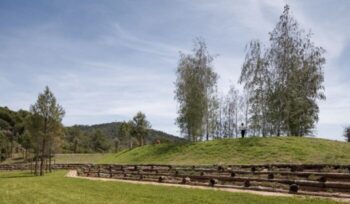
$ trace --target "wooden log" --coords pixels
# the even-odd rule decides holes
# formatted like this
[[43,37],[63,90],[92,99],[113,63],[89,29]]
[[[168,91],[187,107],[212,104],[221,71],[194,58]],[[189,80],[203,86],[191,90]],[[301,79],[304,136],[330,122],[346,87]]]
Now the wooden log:
[[167,178],[164,176],[159,176],[158,178],[158,182],[162,182]]
[[216,179],[210,179],[209,182],[209,186],[214,187],[218,182],[218,180]]
[[299,187],[297,184],[291,184],[289,188],[289,193],[295,194],[298,193]]
[[182,184],[189,184],[191,181],[192,180],[188,177],[184,177],[182,180]]

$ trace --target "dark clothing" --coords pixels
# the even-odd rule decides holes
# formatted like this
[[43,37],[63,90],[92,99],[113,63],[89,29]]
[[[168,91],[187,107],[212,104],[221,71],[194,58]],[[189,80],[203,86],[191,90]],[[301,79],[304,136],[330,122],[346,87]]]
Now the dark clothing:
[[243,139],[246,133],[246,130],[244,129],[242,130],[241,131],[241,136]]

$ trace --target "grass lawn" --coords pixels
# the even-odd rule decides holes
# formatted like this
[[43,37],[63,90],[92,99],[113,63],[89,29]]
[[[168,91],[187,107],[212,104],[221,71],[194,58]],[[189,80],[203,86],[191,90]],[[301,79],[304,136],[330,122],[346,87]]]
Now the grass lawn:
[[56,154],[55,157],[55,163],[97,163],[106,157],[113,155],[114,154],[100,154],[96,153],[94,154]]
[[[288,137],[270,137],[266,138],[256,137],[241,139],[224,139],[206,142],[171,144],[148,145],[117,153],[95,154],[56,154],[55,159],[55,163],[105,163],[138,164],[153,163],[162,164],[185,164],[189,165],[212,164],[254,164],[277,163],[311,163],[342,164],[350,164],[350,143],[314,138]],[[18,155],[13,158],[2,163],[19,163],[23,162],[23,155]]]
[[119,153],[106,155],[99,163],[134,163],[181,164],[195,165],[202,164],[253,164],[276,163],[317,163],[340,164],[350,164],[350,143],[314,138],[288,137],[269,137],[265,138],[259,137],[251,137],[243,139],[226,139],[203,142],[184,144],[172,144],[150,145],[129,150],[124,151]]
[[132,184],[117,182],[113,182],[95,181],[64,177],[67,171],[58,171],[51,174],[48,174],[43,177],[34,177],[27,172],[0,172],[0,203],[41,203],[45,204],[52,203],[75,203],[135,203],[146,204],[163,203],[165,204],[192,203],[190,204],[217,203],[237,204],[242,203],[247,204],[251,203],[282,204],[291,203],[295,204],[299,203],[314,204],[339,203],[334,201],[326,199],[313,199],[301,197],[279,197],[261,196],[244,193],[234,193],[218,191],[195,189],[186,189],[178,187],[170,187]]
[[[112,156],[114,154],[110,153],[106,153],[104,154],[98,153],[94,153],[90,154],[56,154],[53,162],[58,163],[97,163],[106,157]],[[9,158],[2,163],[3,164],[9,164],[22,163],[24,162],[23,155],[21,154],[16,154],[12,157],[14,158]]]

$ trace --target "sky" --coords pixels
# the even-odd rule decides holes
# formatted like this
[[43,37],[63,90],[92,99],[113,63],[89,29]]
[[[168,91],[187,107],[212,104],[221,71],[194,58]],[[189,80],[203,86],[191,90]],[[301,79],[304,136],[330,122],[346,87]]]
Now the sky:
[[245,46],[250,40],[259,39],[267,44],[269,32],[273,29],[281,14],[286,3],[290,5],[292,14],[299,23],[302,28],[313,33],[312,39],[316,46],[322,46],[326,51],[325,55],[327,62],[324,67],[326,94],[327,100],[319,102],[320,110],[320,119],[314,133],[316,137],[341,140],[344,127],[350,123],[350,12],[350,0],[310,0],[306,1],[258,0],[191,0],[101,0],[97,1],[93,0],[34,0],[0,0],[0,106],[6,106],[15,110],[22,109],[29,110],[30,105],[34,103],[39,93],[48,85],[66,111],[63,123],[68,126],[76,124],[96,124],[108,122],[130,120],[137,111],[144,112],[154,128],[176,135],[181,135],[175,123],[177,112],[177,104],[174,98],[175,71],[178,63],[180,52],[190,53],[193,46],[193,41],[197,36],[206,40],[209,51],[216,57],[213,63],[214,69],[220,76],[218,83],[220,92],[227,92],[231,83],[239,88],[238,80],[245,55]]

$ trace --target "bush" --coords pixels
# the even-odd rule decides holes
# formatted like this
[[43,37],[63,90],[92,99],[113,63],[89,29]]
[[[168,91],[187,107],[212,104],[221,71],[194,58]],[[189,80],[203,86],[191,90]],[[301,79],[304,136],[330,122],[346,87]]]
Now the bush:
[[348,126],[347,128],[346,126],[344,133],[344,137],[345,137],[347,142],[350,142],[350,126]]

